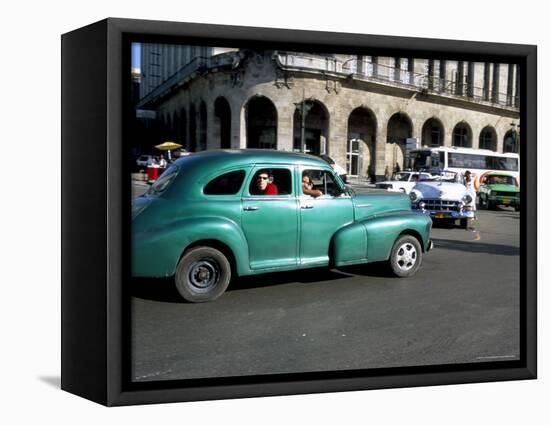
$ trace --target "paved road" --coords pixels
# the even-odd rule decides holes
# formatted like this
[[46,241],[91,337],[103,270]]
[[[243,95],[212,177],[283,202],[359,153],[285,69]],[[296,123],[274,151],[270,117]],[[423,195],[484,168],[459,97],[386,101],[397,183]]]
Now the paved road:
[[519,355],[519,214],[511,210],[479,211],[474,232],[452,227],[435,227],[433,233],[436,248],[424,258],[423,266],[414,278],[400,279],[389,276],[384,267],[374,265],[333,270],[323,269],[241,278],[216,302],[203,304],[188,304],[181,301],[170,280],[134,279],[132,302],[132,326],[133,374],[136,381],[334,370],[486,361],[516,359]]

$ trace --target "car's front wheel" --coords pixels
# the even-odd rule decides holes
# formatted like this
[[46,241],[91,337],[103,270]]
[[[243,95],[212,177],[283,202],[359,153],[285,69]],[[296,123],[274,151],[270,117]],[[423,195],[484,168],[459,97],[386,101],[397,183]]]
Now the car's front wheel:
[[393,246],[389,260],[390,266],[394,274],[399,277],[408,277],[414,275],[420,266],[422,261],[422,251],[420,243],[414,236],[408,235],[403,235],[397,239]]
[[220,251],[212,247],[200,246],[191,249],[185,253],[179,262],[176,269],[175,280],[177,290],[184,299],[190,302],[205,302],[214,300],[223,294],[228,286],[231,278],[231,266],[226,256]]

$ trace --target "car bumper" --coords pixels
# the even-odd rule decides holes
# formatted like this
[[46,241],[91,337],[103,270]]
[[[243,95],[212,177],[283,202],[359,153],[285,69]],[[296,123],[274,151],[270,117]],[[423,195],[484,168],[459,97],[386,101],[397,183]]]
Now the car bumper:
[[507,197],[489,197],[488,199],[492,202],[493,202],[500,205],[513,206],[519,206],[520,202],[519,199],[515,198]]
[[428,215],[434,219],[452,219],[471,218],[475,218],[475,211],[445,211],[422,209],[414,209],[413,211],[417,213],[422,214]]

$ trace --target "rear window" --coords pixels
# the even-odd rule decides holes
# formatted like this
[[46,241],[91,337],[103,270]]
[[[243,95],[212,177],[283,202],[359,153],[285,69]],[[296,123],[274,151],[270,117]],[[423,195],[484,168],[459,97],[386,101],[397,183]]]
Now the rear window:
[[204,195],[231,195],[235,194],[239,192],[245,177],[245,170],[238,170],[236,171],[232,171],[221,175],[217,177],[212,180],[205,186],[204,191]]
[[148,190],[147,194],[152,195],[158,195],[166,190],[177,175],[179,171],[179,166],[173,165],[166,169],[162,174]]

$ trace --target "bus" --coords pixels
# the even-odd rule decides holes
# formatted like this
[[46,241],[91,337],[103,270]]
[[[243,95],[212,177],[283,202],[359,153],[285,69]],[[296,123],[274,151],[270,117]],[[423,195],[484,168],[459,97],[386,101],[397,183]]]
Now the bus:
[[507,171],[519,181],[519,154],[515,153],[499,153],[485,149],[479,149],[455,147],[427,147],[412,150],[410,154],[411,166],[413,170],[418,171],[436,172],[447,171],[453,171],[462,174],[468,170],[471,172],[474,183],[475,190],[477,191],[486,173],[494,171]]

